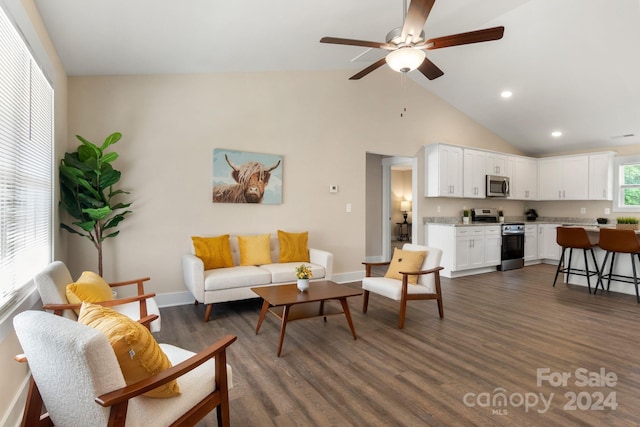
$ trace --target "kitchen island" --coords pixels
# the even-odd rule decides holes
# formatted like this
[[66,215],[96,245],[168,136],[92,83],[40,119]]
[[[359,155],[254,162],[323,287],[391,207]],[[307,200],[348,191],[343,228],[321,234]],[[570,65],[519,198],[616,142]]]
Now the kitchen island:
[[[618,253],[615,257],[615,261],[613,269],[613,273],[632,277],[633,273],[630,254]],[[612,292],[616,292],[628,294],[635,296],[635,288],[633,284],[612,280],[609,290]],[[584,226],[591,242],[596,244],[599,240],[600,229],[604,227],[611,228],[615,228],[615,224],[605,226]],[[572,267],[580,269],[584,269],[584,258],[582,254],[582,250],[574,250],[574,255],[572,259]],[[568,283],[587,287],[587,277],[575,275],[570,275]],[[598,265],[598,269],[601,269],[606,252],[597,246],[593,248]],[[598,277],[592,276],[590,280],[592,289],[595,289]],[[639,278],[640,276],[640,266],[636,261],[636,266]],[[640,231],[636,231],[636,236],[640,243]],[[591,259],[589,256],[589,270],[593,268]],[[603,284],[606,290],[607,285],[605,280]],[[609,262],[607,262],[607,274],[609,267]],[[598,294],[603,291],[599,287]],[[566,274],[564,280],[566,283]],[[566,256],[568,258],[568,250]]]

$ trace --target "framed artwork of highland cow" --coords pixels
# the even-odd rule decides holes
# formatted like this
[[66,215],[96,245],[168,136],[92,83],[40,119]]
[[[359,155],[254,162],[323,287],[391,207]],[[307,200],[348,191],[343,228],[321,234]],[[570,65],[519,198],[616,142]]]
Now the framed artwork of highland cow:
[[213,182],[212,199],[213,203],[243,203],[282,204],[282,185],[283,157],[279,155],[256,153],[222,149],[213,149]]

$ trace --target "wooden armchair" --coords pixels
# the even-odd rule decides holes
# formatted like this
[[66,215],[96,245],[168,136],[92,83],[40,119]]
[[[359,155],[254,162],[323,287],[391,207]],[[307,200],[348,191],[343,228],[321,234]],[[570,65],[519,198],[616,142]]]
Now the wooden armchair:
[[[402,280],[384,277],[372,277],[371,273],[374,266],[387,266],[391,262],[363,262],[366,268],[365,277],[362,281],[363,295],[363,312],[367,313],[368,307],[369,293],[373,292],[400,302],[400,309],[398,327],[402,330],[405,321],[407,301],[433,299],[437,300],[439,317],[443,319],[443,304],[439,271],[444,268],[439,266],[442,256],[442,249],[406,243],[402,250],[417,251],[426,251],[427,254],[419,271],[407,272],[401,272]],[[408,284],[409,275],[419,275],[417,284]]]
[[[232,387],[231,369],[226,362],[226,348],[236,340],[235,336],[228,335],[197,354],[166,344],[159,344],[172,363],[173,367],[157,375],[127,386],[114,352],[106,336],[97,330],[66,318],[41,311],[26,311],[14,317],[14,327],[25,355],[15,356],[18,361],[28,361],[32,376],[22,426],[126,426],[192,426],[216,407],[218,426],[230,426],[228,389]],[[178,380],[181,394],[175,397],[160,399],[147,397],[142,394],[174,379]],[[43,404],[48,412],[42,416]]]
[[[72,310],[79,310],[82,304],[69,304],[66,295],[66,286],[74,281],[66,265],[60,261],[54,261],[33,278],[43,303],[43,308],[73,320],[77,320],[77,314]],[[146,325],[153,332],[159,332],[161,328],[159,308],[154,298],[155,293],[145,293],[144,282],[151,279],[147,277],[139,279],[108,284],[113,288],[136,285],[137,289],[137,296],[122,298],[111,301],[98,302],[97,304],[110,307],[119,312]]]

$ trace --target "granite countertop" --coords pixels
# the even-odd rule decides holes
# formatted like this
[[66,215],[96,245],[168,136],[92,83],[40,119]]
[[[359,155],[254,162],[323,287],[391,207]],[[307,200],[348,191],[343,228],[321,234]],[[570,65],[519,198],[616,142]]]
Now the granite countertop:
[[[583,218],[553,217],[540,217],[534,221],[528,221],[524,216],[516,217],[506,216],[504,223],[524,223],[525,225],[534,224],[551,224],[572,225],[599,228],[597,227],[605,226],[614,227],[616,224],[605,224],[601,225],[596,223],[595,219]],[[428,225],[438,225],[458,227],[479,226],[494,226],[499,225],[502,223],[471,222],[468,224],[463,224],[460,217],[423,217],[423,224]]]

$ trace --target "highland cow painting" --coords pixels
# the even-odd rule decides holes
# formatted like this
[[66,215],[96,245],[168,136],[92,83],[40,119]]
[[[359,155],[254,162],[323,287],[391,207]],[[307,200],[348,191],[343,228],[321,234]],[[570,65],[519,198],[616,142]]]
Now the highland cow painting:
[[213,149],[213,189],[212,202],[217,203],[245,203],[282,204],[282,180],[283,160],[282,156],[221,149]]

